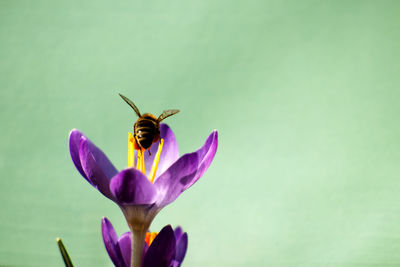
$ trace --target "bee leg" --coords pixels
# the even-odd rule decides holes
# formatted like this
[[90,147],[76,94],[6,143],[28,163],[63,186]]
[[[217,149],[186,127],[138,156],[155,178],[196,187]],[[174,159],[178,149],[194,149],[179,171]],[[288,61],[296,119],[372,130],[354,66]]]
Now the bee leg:
[[149,156],[151,156],[150,147],[148,150]]

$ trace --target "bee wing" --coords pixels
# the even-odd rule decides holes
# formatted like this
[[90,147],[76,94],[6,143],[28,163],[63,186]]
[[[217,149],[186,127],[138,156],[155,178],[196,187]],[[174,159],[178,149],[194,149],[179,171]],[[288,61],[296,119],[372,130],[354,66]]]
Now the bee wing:
[[163,111],[163,112],[158,118],[158,122],[160,122],[168,117],[173,115],[179,112],[179,110],[177,109],[169,109],[171,110],[167,110]]
[[132,107],[132,108],[136,113],[140,118],[141,116],[141,115],[138,109],[134,103],[129,99],[123,95],[121,94],[119,94],[124,101],[130,106]]

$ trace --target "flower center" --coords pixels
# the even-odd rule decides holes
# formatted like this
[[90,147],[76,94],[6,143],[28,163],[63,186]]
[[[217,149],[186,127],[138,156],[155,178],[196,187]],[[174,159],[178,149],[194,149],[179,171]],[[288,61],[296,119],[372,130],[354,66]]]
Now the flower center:
[[145,242],[148,244],[149,248],[151,244],[157,235],[159,233],[155,232],[147,232],[145,238]]
[[[145,170],[144,155],[145,149],[139,147],[136,143],[136,141],[131,133],[129,131],[128,136],[128,167],[134,167],[135,165],[135,150],[137,150],[137,153],[136,168],[144,174],[145,174]],[[164,139],[160,139],[159,146],[158,144],[158,149],[153,162],[148,179],[149,179],[151,183],[153,183],[155,178],[158,166],[159,160],[163,146],[164,143]]]

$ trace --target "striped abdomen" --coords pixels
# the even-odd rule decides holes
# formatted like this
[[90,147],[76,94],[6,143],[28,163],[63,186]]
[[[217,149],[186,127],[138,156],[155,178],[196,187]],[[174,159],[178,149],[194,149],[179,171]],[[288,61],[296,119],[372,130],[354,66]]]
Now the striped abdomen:
[[139,146],[145,149],[146,149],[150,148],[153,142],[158,140],[159,134],[160,134],[159,129],[159,124],[157,120],[154,115],[150,114],[143,114],[137,121],[134,126],[134,136]]

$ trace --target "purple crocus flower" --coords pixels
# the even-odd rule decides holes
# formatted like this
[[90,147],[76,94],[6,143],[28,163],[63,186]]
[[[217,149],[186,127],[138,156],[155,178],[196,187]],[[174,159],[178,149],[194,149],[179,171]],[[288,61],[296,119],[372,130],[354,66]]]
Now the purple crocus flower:
[[[188,241],[187,233],[183,233],[182,229],[178,227],[173,230],[171,226],[167,225],[155,236],[154,240],[149,239],[145,244],[142,252],[144,260],[143,261],[142,267],[179,267],[184,259],[186,253]],[[111,223],[107,218],[103,218],[102,223],[102,234],[105,247],[112,261],[116,267],[129,267],[131,260],[131,233],[126,231],[119,239]],[[149,232],[148,236],[152,236]]]
[[[132,251],[132,259],[139,259],[138,263],[131,263],[131,267],[136,267],[140,265],[145,234],[156,214],[164,207],[172,202],[184,191],[190,187],[201,177],[211,164],[217,149],[218,141],[218,131],[213,131],[209,136],[202,147],[196,151],[179,157],[178,146],[172,130],[165,124],[160,125],[160,138],[165,142],[159,145],[164,149],[157,149],[157,143],[151,146],[151,156],[142,152],[141,168],[137,169],[130,167],[119,172],[101,150],[97,147],[81,132],[75,129],[71,131],[69,139],[69,147],[72,160],[77,169],[88,182],[105,196],[119,205],[131,230],[135,242]],[[157,158],[158,168],[155,173],[152,164]]]

